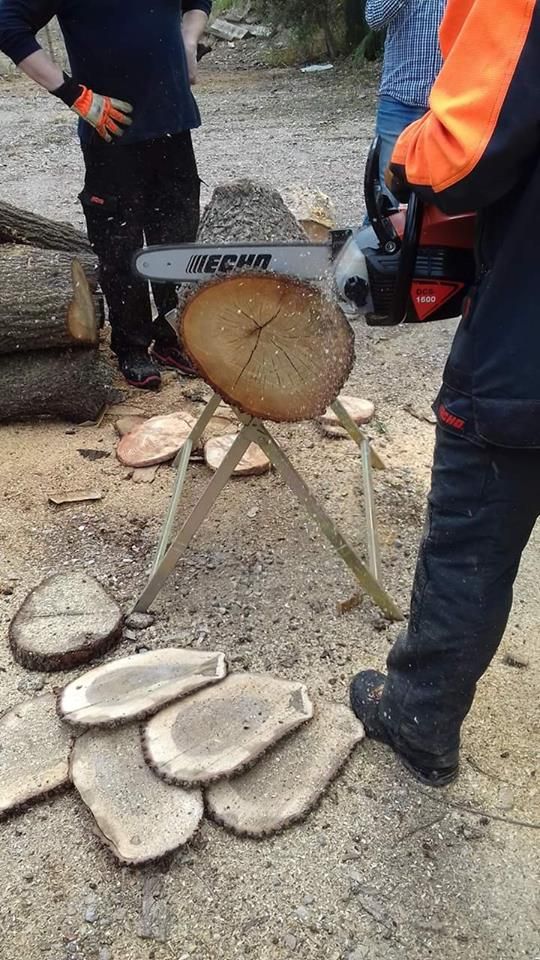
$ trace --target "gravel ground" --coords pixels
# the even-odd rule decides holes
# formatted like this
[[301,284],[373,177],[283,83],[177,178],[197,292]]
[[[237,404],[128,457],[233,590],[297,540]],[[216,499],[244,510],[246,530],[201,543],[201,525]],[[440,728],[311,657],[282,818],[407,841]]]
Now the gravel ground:
[[[439,793],[417,787],[382,746],[364,743],[307,822],[269,841],[241,841],[206,822],[194,842],[166,865],[136,871],[120,868],[92,835],[91,818],[72,793],[38,806],[0,826],[2,960],[182,960],[238,960],[242,958],[320,960],[513,960],[540,957],[538,917],[538,665],[538,541],[526,551],[517,588],[514,613],[499,655],[482,683],[464,734],[462,774],[457,784]],[[224,650],[232,665],[305,680],[315,696],[344,701],[351,672],[360,665],[381,665],[396,633],[368,603],[341,617],[337,607],[355,588],[346,569],[323,543],[277,477],[272,475],[231,485],[155,605],[156,623],[135,641],[122,641],[118,653],[175,643]],[[131,484],[114,458],[114,410],[99,428],[44,423],[3,427],[1,443],[0,605],[3,642],[0,648],[0,688],[5,709],[38,690],[54,688],[59,679],[28,673],[13,663],[6,641],[8,622],[29,589],[45,575],[75,565],[95,574],[127,606],[144,582],[171,483],[171,469],[162,467],[153,486]],[[224,47],[203,70],[198,96],[206,123],[195,139],[207,198],[216,183],[237,176],[262,177],[282,188],[296,182],[321,188],[334,199],[342,225],[361,220],[360,176],[373,126],[376,75],[337,70],[322,76],[255,69],[256,51],[247,62]],[[357,323],[357,361],[349,387],[378,405],[372,435],[389,468],[375,478],[385,579],[394,596],[406,609],[423,515],[434,427],[421,418],[435,393],[454,324],[416,329],[371,331]],[[59,104],[16,79],[0,85],[1,157],[0,198],[80,226],[82,220],[76,197],[81,180],[81,163],[70,117]],[[353,541],[363,538],[357,460],[351,443],[324,439],[314,424],[277,430],[286,448]],[[128,403],[149,414],[196,407],[192,386],[180,387],[172,376],[159,396],[130,395]],[[47,492],[63,487],[100,486],[106,495],[100,503],[56,509],[47,505]],[[142,937],[141,895],[155,883],[155,910],[166,919],[164,941]],[[204,468],[194,466],[186,500],[193,504],[208,476]],[[79,450],[101,449],[111,456],[91,463]],[[510,651],[527,663],[521,670],[504,662]]]

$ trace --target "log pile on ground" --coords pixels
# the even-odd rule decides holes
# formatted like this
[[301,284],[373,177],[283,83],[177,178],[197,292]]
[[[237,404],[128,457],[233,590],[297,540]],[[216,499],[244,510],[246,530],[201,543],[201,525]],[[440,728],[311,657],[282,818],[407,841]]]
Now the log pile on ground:
[[112,387],[113,371],[99,354],[99,332],[104,316],[103,300],[98,290],[96,263],[86,236],[71,227],[20,210],[0,202],[0,421],[48,417],[58,417],[76,422],[95,419],[102,407],[117,396]]

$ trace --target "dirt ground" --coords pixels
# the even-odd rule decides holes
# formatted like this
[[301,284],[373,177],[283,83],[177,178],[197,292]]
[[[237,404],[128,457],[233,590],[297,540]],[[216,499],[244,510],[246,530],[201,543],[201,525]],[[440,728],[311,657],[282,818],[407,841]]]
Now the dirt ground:
[[[308,821],[275,838],[258,842],[236,839],[206,821],[195,841],[163,868],[120,869],[91,833],[91,819],[72,793],[40,805],[0,826],[2,960],[211,960],[299,958],[303,960],[513,960],[540,957],[538,901],[538,703],[539,541],[528,548],[519,578],[512,620],[498,656],[481,685],[464,733],[462,775],[454,786],[438,793],[418,787],[383,747],[365,742]],[[156,623],[135,642],[123,640],[116,654],[173,643],[224,650],[231,665],[304,680],[315,696],[346,701],[349,677],[357,666],[382,666],[396,632],[369,603],[341,617],[336,606],[355,591],[351,577],[274,475],[232,484],[155,605]],[[7,624],[29,589],[49,573],[77,567],[95,574],[127,608],[144,583],[171,483],[171,469],[162,467],[153,486],[128,481],[114,456],[116,414],[111,410],[100,427],[32,423],[1,428],[0,609],[1,613],[0,680],[2,710],[38,690],[58,686],[59,678],[28,673],[13,663],[7,644]],[[362,168],[372,131],[376,83],[373,72],[304,75],[297,71],[245,70],[229,51],[204,68],[198,93],[205,125],[195,138],[206,199],[217,182],[236,176],[262,177],[281,188],[297,182],[321,188],[334,199],[342,225],[360,221]],[[385,581],[396,598],[406,609],[427,491],[434,426],[420,418],[434,396],[454,325],[372,332],[356,322],[357,362],[348,387],[378,405],[372,433],[388,469],[375,477]],[[76,197],[81,181],[81,162],[70,115],[55,101],[15,79],[0,86],[0,198],[59,219],[83,223]],[[358,458],[351,442],[324,440],[315,424],[277,430],[290,454],[355,543],[363,534]],[[197,410],[192,386],[170,378],[158,397],[130,393],[127,402],[148,414],[173,411],[180,403]],[[142,889],[158,876],[158,909],[169,919],[165,943],[141,937]],[[102,502],[56,509],[46,503],[49,491],[98,486],[105,495]],[[192,467],[186,502],[192,505],[208,476],[203,466]],[[528,663],[520,670],[504,662],[511,650]],[[91,462],[80,453],[101,450],[108,456]]]

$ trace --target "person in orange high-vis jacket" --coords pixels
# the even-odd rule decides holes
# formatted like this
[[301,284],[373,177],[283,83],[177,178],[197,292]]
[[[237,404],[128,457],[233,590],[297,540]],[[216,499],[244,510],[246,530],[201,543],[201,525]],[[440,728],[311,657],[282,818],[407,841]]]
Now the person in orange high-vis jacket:
[[386,178],[389,189],[403,200],[411,190],[449,214],[477,211],[477,278],[457,332],[434,407],[438,423],[428,515],[416,570],[409,623],[389,654],[386,674],[363,670],[351,683],[351,704],[371,736],[390,745],[418,780],[436,786],[446,785],[457,776],[461,726],[473,702],[477,683],[496,654],[511,610],[513,585],[522,554],[540,513],[540,308],[539,304],[540,216],[540,3],[535,0],[449,0],[440,35],[444,64],[432,90],[429,113],[406,129],[397,143]]

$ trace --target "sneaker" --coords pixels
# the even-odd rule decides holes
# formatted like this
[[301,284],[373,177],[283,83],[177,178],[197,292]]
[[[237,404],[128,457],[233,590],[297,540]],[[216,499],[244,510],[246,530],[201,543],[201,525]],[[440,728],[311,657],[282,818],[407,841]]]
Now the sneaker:
[[452,766],[439,768],[429,767],[417,761],[412,754],[406,754],[396,746],[380,715],[379,707],[386,679],[385,675],[377,671],[367,670],[359,673],[353,678],[350,688],[350,702],[354,713],[362,722],[368,737],[379,741],[391,747],[401,762],[412,775],[420,782],[426,785],[436,787],[442,787],[446,786],[455,780],[458,774],[458,763]]
[[129,385],[142,389],[149,390],[158,390],[161,384],[161,378],[159,370],[156,364],[143,348],[126,351],[118,356],[119,367],[122,374]]
[[200,376],[189,358],[178,346],[156,342],[151,351],[151,356],[158,362],[160,366],[178,371],[184,376],[196,378]]

